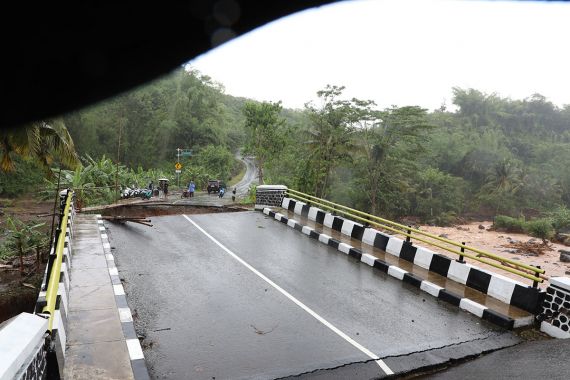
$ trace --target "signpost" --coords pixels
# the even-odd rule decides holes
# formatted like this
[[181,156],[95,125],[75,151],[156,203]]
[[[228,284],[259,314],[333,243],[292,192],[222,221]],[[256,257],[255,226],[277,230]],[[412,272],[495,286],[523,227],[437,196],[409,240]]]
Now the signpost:
[[180,155],[183,157],[192,157],[193,154],[191,149],[181,149]]
[[179,188],[180,184],[180,171],[182,167],[182,166],[179,161],[180,161],[180,153],[181,149],[179,148],[177,148],[177,161],[175,165],[176,172],[177,178],[177,185]]
[[178,188],[180,185],[180,178],[179,174],[181,173],[182,165],[180,162],[180,157],[191,157],[193,156],[192,151],[191,149],[187,149],[177,148],[177,160],[175,166],[175,171],[177,175],[177,180]]

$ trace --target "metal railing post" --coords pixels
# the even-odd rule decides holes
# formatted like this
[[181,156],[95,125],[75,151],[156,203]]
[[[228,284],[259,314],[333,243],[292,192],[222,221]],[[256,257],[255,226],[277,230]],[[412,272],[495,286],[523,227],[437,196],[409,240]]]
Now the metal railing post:
[[[50,278],[49,273],[50,275],[56,256],[56,249],[61,232],[61,228],[62,227],[58,226],[55,231],[55,237],[53,245],[54,249],[53,250],[53,254],[50,253],[48,257],[47,269],[46,272],[49,276],[46,276],[46,282],[44,286],[43,291],[47,290],[49,283]],[[61,226],[61,221],[60,224]]]
[[[455,260],[460,263],[465,263],[464,256],[462,255],[460,255],[458,260]],[[465,252],[465,248],[463,247],[460,248],[461,253],[464,253]],[[465,246],[466,243],[464,242],[460,243]]]
[[[538,281],[534,280],[533,283],[533,288],[537,288],[538,286]],[[540,265],[536,265],[537,268],[541,269],[541,266]]]
[[[411,225],[408,225],[409,229],[407,231],[408,235],[411,235],[412,231],[411,230]],[[410,236],[406,236],[406,242],[409,243],[411,242],[411,238]]]

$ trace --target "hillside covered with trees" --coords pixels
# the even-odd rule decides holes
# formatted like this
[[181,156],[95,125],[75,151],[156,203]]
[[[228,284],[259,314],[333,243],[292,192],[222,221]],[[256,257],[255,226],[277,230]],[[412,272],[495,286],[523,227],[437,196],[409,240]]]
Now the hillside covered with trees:
[[304,112],[305,120],[296,124],[286,124],[282,127],[285,145],[266,165],[271,180],[360,209],[392,217],[419,216],[422,220],[443,223],[461,214],[492,216],[500,214],[535,216],[545,211],[570,206],[570,106],[559,108],[540,95],[535,94],[523,100],[514,100],[470,89],[453,88],[453,103],[457,109],[453,112],[447,111],[445,106],[433,113],[416,106],[399,107],[377,110],[372,102],[355,99],[342,99],[342,87],[330,86],[319,93],[320,105],[308,104]]
[[[317,92],[317,101],[308,103],[303,110],[283,109],[279,102],[257,102],[225,94],[222,85],[194,70],[179,69],[170,75],[97,105],[63,116],[56,124],[66,126],[84,167],[112,167],[118,156],[121,168],[132,173],[125,180],[147,181],[150,174],[166,173],[172,177],[177,148],[193,149],[194,157],[183,160],[182,182],[192,178],[203,181],[216,176],[226,181],[239,170],[234,155],[237,150],[256,155],[260,164],[260,173],[265,183],[279,183],[363,210],[389,217],[415,216],[426,222],[445,224],[462,215],[493,216],[503,214],[514,217],[535,216],[554,210],[566,210],[570,201],[570,106],[558,107],[543,96],[535,94],[525,99],[511,99],[470,89],[453,88],[453,112],[444,106],[431,112],[416,105],[380,109],[370,100],[344,98],[342,86],[329,86]],[[8,181],[5,173],[0,174],[1,183],[15,182],[28,187],[36,185],[42,165],[16,157],[16,172],[10,174],[34,179],[32,184],[28,181]],[[0,190],[4,195],[16,193],[15,188],[4,185]],[[111,187],[114,180],[109,177],[105,185]]]

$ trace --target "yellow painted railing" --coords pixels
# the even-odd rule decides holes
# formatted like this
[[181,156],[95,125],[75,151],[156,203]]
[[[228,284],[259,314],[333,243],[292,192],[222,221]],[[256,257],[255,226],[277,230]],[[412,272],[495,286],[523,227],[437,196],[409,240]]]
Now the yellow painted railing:
[[60,230],[57,240],[57,244],[54,252],[56,257],[55,257],[49,276],[48,287],[46,291],[46,305],[41,312],[49,314],[49,325],[48,329],[51,333],[52,330],[58,290],[58,286],[60,281],[61,268],[63,259],[66,233],[69,215],[71,208],[72,191],[68,191],[67,197],[62,220],[61,219]]
[[[549,277],[544,275],[545,271],[535,266],[529,265],[466,245],[407,226],[335,203],[304,193],[291,189],[287,189],[288,197],[305,202],[308,204],[321,207],[326,210],[341,214],[351,219],[392,232],[439,248],[451,253],[474,260],[537,282],[542,282]],[[454,247],[460,248],[460,250],[454,249]]]

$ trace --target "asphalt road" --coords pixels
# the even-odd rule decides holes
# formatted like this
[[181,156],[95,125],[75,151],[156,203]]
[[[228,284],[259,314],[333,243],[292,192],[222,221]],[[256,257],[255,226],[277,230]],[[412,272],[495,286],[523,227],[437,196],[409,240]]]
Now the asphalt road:
[[152,378],[195,379],[269,379],[299,375],[303,378],[345,378],[364,379],[385,377],[390,372],[399,373],[519,343],[518,338],[450,305],[444,303],[330,248],[258,212],[152,217],[153,228],[131,224],[119,225],[107,224],[120,276],[123,278],[129,304],[134,313],[137,332],[145,338],[142,342]]
[[257,166],[255,164],[255,159],[251,157],[240,157],[246,165],[246,172],[241,180],[234,186],[236,190],[236,196],[240,198],[247,195],[249,190],[249,186],[257,180],[258,180]]

